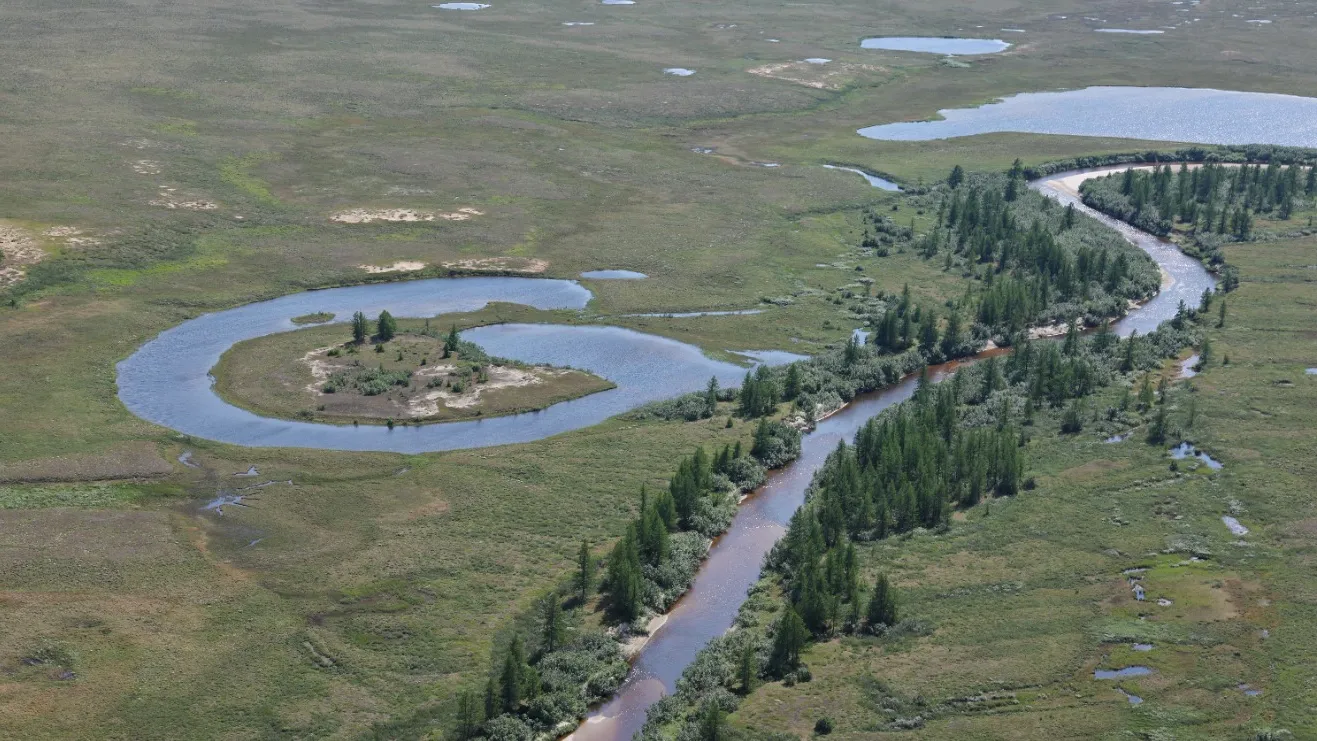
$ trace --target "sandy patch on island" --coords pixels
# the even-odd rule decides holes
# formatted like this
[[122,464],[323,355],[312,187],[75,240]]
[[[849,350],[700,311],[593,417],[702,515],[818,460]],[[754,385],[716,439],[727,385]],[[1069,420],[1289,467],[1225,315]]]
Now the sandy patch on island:
[[426,267],[426,263],[418,261],[400,261],[387,265],[372,265],[364,264],[357,266],[368,273],[374,274],[394,272],[409,272],[421,270]]
[[[544,368],[520,369],[511,366],[487,366],[487,382],[471,384],[461,393],[456,393],[449,389],[433,389],[408,400],[408,415],[414,417],[426,417],[438,414],[440,405],[454,409],[470,408],[478,403],[482,393],[504,388],[513,388],[541,384],[545,378],[566,374],[570,371]],[[446,364],[426,367],[417,371],[415,375],[422,378],[442,376],[455,370],[456,366]]]
[[308,366],[313,377],[314,381],[305,388],[307,392],[317,396],[324,395],[321,389],[335,369],[327,360],[327,353],[338,345],[333,345],[311,350],[304,355],[301,361]]
[[329,217],[332,222],[351,224],[368,224],[376,221],[391,222],[432,222],[436,220],[455,221],[464,221],[485,213],[472,207],[462,207],[453,212],[431,212],[408,209],[354,209],[338,212]]

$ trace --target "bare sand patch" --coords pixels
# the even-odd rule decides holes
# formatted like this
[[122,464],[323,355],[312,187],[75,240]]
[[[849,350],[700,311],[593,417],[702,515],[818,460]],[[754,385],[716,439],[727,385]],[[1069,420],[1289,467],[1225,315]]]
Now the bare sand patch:
[[36,264],[46,257],[46,253],[29,231],[15,225],[0,222],[0,276],[0,286],[11,285],[20,281],[26,274],[25,267]]
[[160,163],[153,160],[144,159],[135,161],[131,164],[133,171],[142,175],[156,175],[161,173],[162,169]]
[[442,267],[449,269],[478,270],[495,270],[526,273],[543,273],[549,265],[548,261],[535,258],[501,257],[493,257],[489,258],[471,258],[446,262],[442,263]]
[[387,265],[370,265],[364,264],[357,266],[369,274],[376,274],[394,272],[411,272],[420,270],[426,268],[426,263],[418,261],[400,261]]
[[751,74],[790,82],[817,89],[835,90],[840,89],[856,76],[867,73],[885,73],[889,71],[884,67],[875,65],[850,63],[830,64],[826,65],[808,61],[790,61],[763,65],[746,70]]
[[1030,328],[1027,335],[1031,339],[1036,339],[1063,336],[1068,332],[1068,325],[1061,323],[1054,324]]
[[432,222],[436,220],[455,221],[465,221],[485,213],[481,210],[470,207],[464,207],[452,212],[440,212],[420,211],[412,209],[352,209],[335,213],[329,217],[330,221],[348,224],[366,224],[378,221],[403,223],[416,222]]
[[[478,404],[483,393],[499,389],[525,387],[544,383],[546,378],[564,375],[570,372],[538,367],[524,369],[507,366],[489,366],[486,372],[488,380],[456,392],[451,389],[440,389],[430,390],[421,395],[409,399],[407,405],[408,417],[420,418],[438,415],[440,405],[453,409],[467,409]],[[455,365],[441,364],[419,370],[416,375],[420,377],[438,377],[445,376],[457,370]]]
[[41,236],[62,241],[66,247],[87,247],[101,244],[101,239],[85,235],[82,229],[72,226],[54,226],[44,230]]
[[148,202],[149,205],[170,209],[200,211],[217,210],[218,206],[217,202],[201,199],[184,200],[176,194],[177,188],[161,185],[158,197]]

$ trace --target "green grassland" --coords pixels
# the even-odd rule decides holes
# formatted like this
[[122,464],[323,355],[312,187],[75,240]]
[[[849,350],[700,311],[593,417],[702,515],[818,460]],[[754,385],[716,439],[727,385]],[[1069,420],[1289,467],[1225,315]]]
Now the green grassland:
[[[1158,738],[1197,739],[1243,738],[1262,728],[1285,728],[1301,739],[1317,732],[1309,674],[1314,648],[1303,626],[1313,618],[1314,583],[1308,564],[1317,495],[1310,454],[1317,380],[1304,372],[1317,356],[1310,311],[1317,296],[1308,272],[1317,243],[1304,239],[1234,246],[1227,258],[1241,269],[1242,286],[1229,296],[1226,325],[1209,331],[1216,359],[1203,373],[1172,385],[1173,413],[1186,438],[1225,464],[1219,472],[1191,460],[1172,463],[1163,447],[1146,445],[1140,428],[1123,444],[1102,442],[1113,430],[1092,422],[1077,436],[1058,436],[1056,418],[1040,424],[1030,445],[1030,469],[1038,488],[1012,499],[987,502],[967,512],[946,535],[923,534],[869,546],[867,563],[889,573],[902,595],[903,616],[928,623],[931,635],[893,640],[846,638],[814,646],[804,657],[814,681],[788,688],[773,682],[754,692],[732,719],[749,728],[808,734],[819,717],[830,717],[840,738],[893,734],[892,720],[925,715],[921,729],[900,732],[911,738]],[[1153,674],[1121,680],[1094,680],[1092,671],[1146,665]],[[1147,600],[1138,602],[1122,570],[1141,567]],[[1234,537],[1220,518],[1235,515],[1251,532]],[[1118,389],[1089,405],[1095,414],[1116,401]],[[1130,650],[1134,642],[1154,644],[1149,653]],[[1145,700],[1133,706],[1116,686]],[[1239,685],[1262,691],[1259,696],[1246,696]]]
[[[1155,38],[1092,34],[1086,13],[1123,25],[1180,21],[1173,6],[1122,0],[868,2],[710,5],[644,0],[626,7],[513,0],[476,13],[438,12],[425,3],[320,4],[199,0],[171,3],[7,2],[0,31],[0,217],[34,232],[71,225],[100,244],[41,241],[50,256],[0,300],[0,737],[191,738],[350,737],[426,706],[447,710],[457,690],[482,682],[495,637],[566,573],[581,538],[603,550],[633,515],[641,482],[658,486],[692,447],[749,438],[740,425],[619,420],[523,446],[418,456],[245,449],[186,439],[129,415],[115,396],[114,364],[161,331],[199,314],[303,289],[375,280],[358,266],[420,260],[436,276],[463,259],[545,260],[551,278],[603,267],[645,271],[648,281],[588,282],[596,298],[584,313],[529,318],[625,325],[695,343],[714,356],[749,347],[812,351],[843,340],[858,323],[835,299],[862,274],[888,293],[910,282],[918,301],[940,302],[964,293],[962,279],[908,254],[862,258],[855,248],[868,207],[923,229],[929,218],[823,162],[858,164],[914,184],[943,176],[954,163],[977,169],[1152,147],[1152,143],[1018,135],[906,144],[865,141],[853,130],[1024,91],[1096,84],[1192,85],[1317,94],[1311,17],[1286,7],[1265,28],[1243,23],[1249,2],[1212,2],[1201,23]],[[1251,275],[1218,341],[1233,363],[1198,378],[1204,442],[1229,464],[1217,480],[1195,475],[1178,499],[1210,539],[1224,538],[1209,504],[1226,488],[1261,526],[1252,550],[1217,544],[1211,567],[1273,601],[1239,613],[1272,630],[1267,643],[1232,637],[1211,677],[1252,682],[1268,691],[1241,708],[1299,730],[1311,643],[1299,627],[1312,618],[1301,558],[1311,539],[1303,394],[1309,393],[1305,242],[1237,247]],[[1111,484],[1169,475],[1155,450],[1093,446],[1092,454],[1124,466],[1111,478],[1071,473],[1090,459],[1059,451],[1042,489],[1074,502],[1075,516],[1053,519],[1021,500],[968,520],[981,546],[965,568],[1001,562],[1001,579],[1058,589],[1029,616],[1001,603],[988,622],[965,610],[927,691],[963,686],[980,642],[1006,682],[1027,674],[1097,692],[1080,674],[1101,656],[1091,601],[1118,593],[1118,568],[1165,543],[1167,523],[1137,520],[1156,495]],[[944,33],[1026,27],[1013,51],[956,68],[922,55],[859,50],[861,35]],[[985,576],[911,562],[897,581],[917,606]],[[329,216],[350,208],[479,209],[467,221],[337,224]],[[1057,700],[1055,731],[1157,708],[1152,684],[1142,711]],[[1167,667],[1165,693],[1216,719],[1226,707]],[[818,71],[749,72],[814,56],[833,58],[837,75],[816,88],[787,78]],[[814,711],[804,704],[798,717],[754,700],[739,720],[802,730]],[[269,481],[244,507],[200,511],[219,491]],[[695,318],[627,317],[623,314],[764,307],[763,315]],[[1134,524],[1109,533],[1085,517],[1109,518],[1113,500]],[[983,716],[982,736],[1015,734],[1010,716]],[[528,319],[519,309],[494,306],[477,321]],[[662,75],[664,66],[697,68],[690,79]],[[1186,643],[1185,657],[1209,656],[1208,644]],[[1043,614],[1048,633],[1024,629]],[[230,475],[258,465],[257,480]],[[176,461],[188,449],[200,469]]]

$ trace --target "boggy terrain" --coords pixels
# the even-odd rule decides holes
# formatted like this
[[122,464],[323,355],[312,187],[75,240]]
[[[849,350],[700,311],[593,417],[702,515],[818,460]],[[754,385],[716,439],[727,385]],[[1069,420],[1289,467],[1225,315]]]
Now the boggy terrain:
[[[572,278],[589,269],[634,269],[647,280],[588,282],[594,301],[553,321],[619,325],[683,340],[723,359],[736,349],[838,354],[854,328],[875,327],[909,284],[912,305],[934,309],[939,346],[952,314],[971,326],[984,278],[946,248],[926,258],[913,239],[863,247],[875,213],[919,239],[935,231],[937,205],[910,201],[961,164],[970,174],[1170,145],[1121,139],[1003,133],[931,142],[870,141],[854,132],[1016,93],[1104,85],[1184,86],[1317,95],[1313,16],[1300,4],[1257,9],[1257,2],[921,2],[721,5],[492,3],[479,11],[445,11],[422,4],[321,5],[289,2],[78,3],[17,0],[1,10],[4,155],[0,160],[0,417],[0,736],[22,738],[446,737],[460,732],[459,698],[501,672],[514,633],[537,634],[540,598],[568,582],[584,540],[593,559],[607,554],[639,512],[641,485],[653,496],[696,448],[753,447],[755,426],[722,400],[711,417],[628,415],[528,444],[420,455],[237,447],[184,436],[132,415],[117,398],[115,365],[158,334],[197,316],[311,288],[473,271]],[[836,636],[802,652],[815,680],[788,686],[761,676],[730,722],[736,733],[810,733],[825,714],[837,734],[894,733],[879,705],[925,721],[912,737],[1212,737],[1314,732],[1311,548],[1313,375],[1308,213],[1255,217],[1252,240],[1221,247],[1241,276],[1221,326],[1202,325],[1216,355],[1176,401],[1197,400],[1193,441],[1226,466],[1219,472],[1172,470],[1161,446],[1103,443],[1093,420],[1061,437],[1062,410],[1039,411],[1029,453],[1035,491],[966,509],[943,534],[922,531],[864,546],[864,587],[887,572],[903,612],[927,627],[900,637]],[[860,37],[954,35],[1008,39],[1009,50],[978,58],[860,49]],[[1145,567],[1145,590],[1172,601],[1156,636],[1130,633],[1133,591],[1121,569]],[[926,713],[919,704],[969,708],[984,689],[1019,693],[984,712]],[[1129,664],[1153,669],[1121,686],[1139,706],[1090,675]],[[900,182],[904,196],[820,165],[853,167]],[[566,627],[592,634],[602,615],[585,609]],[[626,315],[750,310],[761,314],[683,317]],[[1095,33],[1101,27],[1166,30],[1157,36]],[[1183,538],[1212,552],[1188,567]],[[1240,547],[1221,516],[1251,528]],[[1153,651],[1122,654],[1125,639],[1154,643]]]

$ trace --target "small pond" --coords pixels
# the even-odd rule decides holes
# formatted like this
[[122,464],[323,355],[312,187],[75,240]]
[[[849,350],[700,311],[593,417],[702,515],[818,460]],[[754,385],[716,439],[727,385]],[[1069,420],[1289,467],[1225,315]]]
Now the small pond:
[[446,10],[479,10],[491,7],[489,4],[470,2],[450,2],[431,6],[434,8]]
[[674,67],[663,69],[664,74],[683,77],[694,75],[696,71],[688,68]]
[[858,130],[861,135],[877,140],[922,141],[1003,132],[1109,137],[1208,144],[1268,144],[1317,148],[1317,99],[1300,96],[1190,88],[1105,86],[1060,92],[1024,93],[982,107],[940,110],[942,120],[883,124]]
[[1243,525],[1233,516],[1222,516],[1222,521],[1230,532],[1237,536],[1242,536],[1247,535],[1250,531],[1247,527]]
[[587,271],[580,273],[580,277],[584,279],[605,280],[642,280],[648,277],[646,274],[630,270],[614,269],[607,269],[603,270],[597,270]]
[[1183,442],[1170,450],[1169,453],[1172,459],[1179,460],[1191,458],[1196,458],[1204,463],[1212,470],[1219,470],[1223,468],[1223,464],[1204,452],[1198,450],[1188,442]]
[[1152,669],[1145,666],[1132,666],[1114,670],[1100,669],[1094,669],[1094,679],[1117,679],[1141,676],[1145,676],[1152,673]]
[[873,175],[861,169],[843,166],[826,164],[822,166],[828,169],[848,172],[860,175],[869,185],[883,190],[892,191],[901,191],[900,186],[893,182],[878,176]]
[[1008,49],[1012,44],[998,39],[985,39],[942,37],[874,37],[861,40],[861,47],[865,49],[918,52],[946,55],[976,55],[998,53]]

